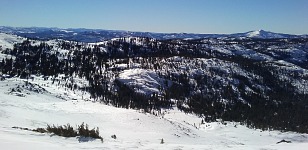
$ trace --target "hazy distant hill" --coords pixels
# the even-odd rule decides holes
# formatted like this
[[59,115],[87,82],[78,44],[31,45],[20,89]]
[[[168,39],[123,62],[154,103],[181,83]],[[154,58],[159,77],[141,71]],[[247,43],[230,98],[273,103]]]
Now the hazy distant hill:
[[97,42],[107,40],[114,38],[123,37],[146,37],[160,39],[189,39],[212,38],[222,38],[226,37],[243,38],[247,37],[252,38],[266,38],[264,39],[273,38],[293,38],[308,37],[304,35],[294,35],[284,34],[269,32],[262,30],[251,31],[246,33],[226,34],[205,34],[183,33],[163,33],[141,32],[136,32],[116,30],[89,29],[82,29],[84,28],[74,29],[49,28],[37,27],[29,27],[25,28],[19,27],[12,27],[0,26],[0,32],[16,34],[17,35],[25,37],[41,39],[41,40],[56,39],[60,39],[77,41],[84,42]]

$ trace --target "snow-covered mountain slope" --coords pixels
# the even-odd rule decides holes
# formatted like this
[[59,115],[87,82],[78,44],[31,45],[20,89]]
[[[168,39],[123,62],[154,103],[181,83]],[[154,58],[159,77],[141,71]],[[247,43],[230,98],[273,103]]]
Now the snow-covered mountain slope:
[[[87,101],[82,100],[85,95],[79,94],[77,90],[72,90],[60,86],[56,83],[52,84],[53,80],[34,76],[32,80],[26,80],[15,78],[7,79],[0,82],[0,146],[4,149],[23,149],[27,150],[40,149],[75,149],[177,149],[282,149],[294,149],[303,150],[307,148],[308,144],[308,135],[289,132],[265,131],[250,129],[235,122],[215,122],[202,124],[202,119],[194,115],[185,113],[180,111],[175,108],[170,110],[162,110],[162,114],[157,116],[130,109],[117,108],[97,102]],[[65,138],[50,134],[27,131],[11,128],[14,126],[30,128],[46,127],[47,124],[63,125],[69,123],[73,126],[78,125],[83,122],[88,123],[90,127],[99,127],[101,136],[105,139],[103,143],[99,140],[90,140],[88,141],[76,138]],[[282,140],[291,141],[291,143],[276,143]],[[115,134],[117,136],[116,140],[110,137]],[[59,98],[59,95],[67,95],[67,97]],[[60,84],[66,80],[60,80]],[[161,139],[165,141],[161,145]],[[70,99],[74,96],[74,100]]]
[[263,39],[272,38],[300,38],[307,37],[307,35],[294,35],[275,33],[262,30],[259,30],[242,33],[230,34],[206,34],[184,33],[164,33],[142,32],[138,32],[115,30],[89,29],[82,29],[84,28],[74,29],[70,28],[70,29],[53,28],[33,27],[24,28],[20,27],[12,27],[0,26],[0,32],[6,33],[10,33],[25,37],[36,38],[43,40],[54,39],[61,39],[75,41],[92,43],[107,40],[114,38],[127,37],[144,37],[160,39],[160,40],[165,39],[190,39],[213,38],[265,38]]
[[14,44],[19,44],[27,40],[29,41],[31,45],[36,46],[38,46],[43,43],[48,45],[52,47],[52,49],[51,50],[56,53],[60,53],[62,54],[70,52],[68,48],[60,48],[59,45],[60,43],[67,42],[67,41],[59,39],[54,39],[42,41],[40,40],[29,39],[19,36],[12,34],[4,33],[0,33],[0,60],[4,59],[2,58],[6,58],[11,59],[9,58],[15,59],[15,56],[10,55],[9,52],[13,50]]
[[21,42],[26,39],[15,35],[3,33],[0,33],[0,59],[2,60],[4,58],[14,58],[13,56],[5,54],[3,54],[3,50],[4,51],[7,49],[13,49],[13,45],[17,43],[21,43]]
[[231,37],[238,37],[245,38],[243,37],[252,38],[258,38],[265,39],[282,38],[298,38],[302,36],[291,35],[289,34],[276,33],[262,30],[254,30],[256,31],[251,31],[244,33],[232,34]]
[[149,70],[141,69],[129,69],[122,71],[117,79],[127,85],[134,88],[137,93],[141,93],[146,95],[150,95],[154,93],[158,93],[161,94],[160,87],[161,89],[165,88],[164,89],[170,86],[171,82],[160,77],[154,72]]
[[1,49],[3,50],[7,49],[5,48],[13,49],[13,45],[16,43],[19,43],[23,41],[24,39],[25,41],[25,38],[19,37],[15,35],[10,34],[0,33],[0,51]]
[[289,38],[280,34],[269,32],[267,32],[263,30],[258,30],[256,31],[252,31],[247,33],[247,37],[260,38]]

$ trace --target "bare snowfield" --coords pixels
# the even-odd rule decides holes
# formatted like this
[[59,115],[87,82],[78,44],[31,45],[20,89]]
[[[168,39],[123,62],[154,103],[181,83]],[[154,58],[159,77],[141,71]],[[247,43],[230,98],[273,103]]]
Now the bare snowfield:
[[[55,84],[51,84],[51,80],[44,81],[43,78],[37,77],[32,81],[28,81],[32,84],[25,85],[26,80],[13,78],[0,81],[0,145],[1,149],[27,149],[31,150],[42,149],[46,150],[51,149],[137,149],[246,149],[292,149],[303,150],[308,147],[308,135],[289,132],[284,133],[276,131],[263,131],[251,129],[234,122],[229,122],[225,125],[219,122],[201,124],[201,118],[191,114],[186,114],[174,108],[173,110],[163,110],[163,115],[156,116],[138,110],[118,108],[97,102],[87,101],[81,100],[89,96],[77,91],[71,91]],[[99,127],[101,136],[105,139],[103,143],[99,140],[72,138],[66,138],[50,134],[44,134],[12,128],[14,126],[34,129],[40,127],[45,128],[47,124],[64,125],[68,123],[75,127],[83,122],[87,123],[90,128]],[[284,139],[293,143],[275,144]],[[110,137],[115,134],[117,136],[116,140]],[[165,140],[163,145],[161,139]]]
[[159,93],[159,86],[164,85],[162,86],[167,86],[171,84],[170,81],[160,78],[154,71],[150,71],[145,69],[129,69],[122,71],[119,76],[118,80],[131,87],[134,87],[138,93],[142,93],[148,95],[152,94],[153,93]]
[[6,34],[4,33],[0,33],[0,46],[1,46],[3,50],[7,48],[13,49],[13,45],[16,43],[19,43],[23,41],[24,40],[26,39],[15,35]]

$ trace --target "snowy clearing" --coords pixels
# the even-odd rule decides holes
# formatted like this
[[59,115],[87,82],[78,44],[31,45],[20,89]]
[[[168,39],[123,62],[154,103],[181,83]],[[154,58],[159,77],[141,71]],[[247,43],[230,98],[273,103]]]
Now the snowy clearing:
[[135,91],[139,93],[142,93],[148,95],[155,93],[160,93],[159,88],[163,88],[159,86],[169,87],[168,86],[172,83],[169,81],[159,77],[154,71],[151,71],[143,69],[127,69],[129,70],[125,70],[120,73],[118,80],[131,87],[134,87]]

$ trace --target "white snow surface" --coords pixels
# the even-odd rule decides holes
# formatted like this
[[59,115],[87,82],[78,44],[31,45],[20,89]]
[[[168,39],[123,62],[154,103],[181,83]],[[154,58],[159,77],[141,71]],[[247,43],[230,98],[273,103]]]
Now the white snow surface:
[[4,58],[12,58],[14,59],[15,57],[10,55],[4,54],[3,55],[2,51],[8,49],[13,49],[13,45],[16,43],[19,43],[26,39],[15,35],[13,35],[4,33],[0,33],[0,60],[2,60]]
[[[290,149],[303,150],[308,148],[308,135],[289,132],[284,133],[276,131],[262,131],[254,129],[250,129],[235,122],[227,122],[226,126],[220,122],[216,122],[201,124],[201,118],[191,114],[187,114],[180,111],[175,108],[170,110],[162,110],[162,114],[157,116],[137,110],[118,108],[97,102],[83,100],[85,95],[80,92],[71,90],[55,84],[52,84],[52,80],[44,80],[40,77],[34,77],[34,80],[29,80],[30,84],[26,85],[26,80],[22,79],[12,78],[0,81],[0,145],[1,149],[45,150],[66,149],[64,150],[89,149],[196,149],[261,149],[265,150],[284,149]],[[83,122],[89,124],[90,128],[99,127],[101,136],[105,139],[103,143],[99,140],[91,140],[87,141],[76,138],[67,138],[45,133],[45,134],[11,128],[14,126],[34,129],[40,127],[46,127],[47,124],[64,125],[69,123],[73,126],[79,125]],[[291,141],[293,143],[285,143],[275,144],[283,139]],[[117,137],[117,139],[110,138],[114,133]],[[81,79],[76,79],[76,82],[82,84]],[[68,95],[65,97],[59,98],[59,95]],[[160,144],[162,138],[165,144]]]
[[167,82],[168,85],[163,84],[166,80],[162,78],[159,77],[154,71],[143,69],[136,68],[134,69],[129,69],[122,71],[119,75],[119,76],[118,80],[131,87],[133,87],[136,92],[141,93],[146,95],[150,95],[154,93],[158,93],[160,92],[159,90],[160,86],[166,86],[170,85],[171,83],[172,82],[168,81]]
[[247,38],[248,37],[257,38],[284,38],[284,36],[280,34],[266,31],[262,30],[254,30],[256,31],[251,31],[246,33]]
[[0,45],[4,51],[6,48],[13,49],[13,45],[16,43],[19,43],[23,41],[24,40],[26,39],[21,37],[20,37],[16,35],[13,35],[4,33],[0,33]]

